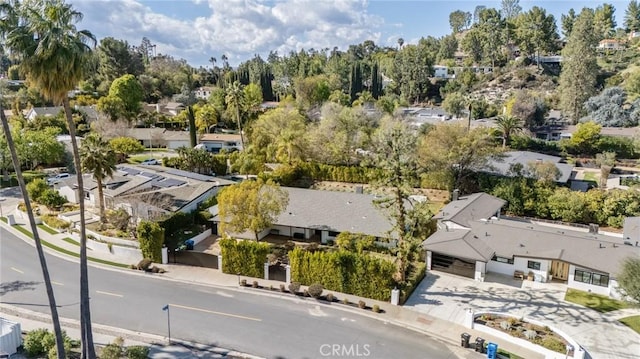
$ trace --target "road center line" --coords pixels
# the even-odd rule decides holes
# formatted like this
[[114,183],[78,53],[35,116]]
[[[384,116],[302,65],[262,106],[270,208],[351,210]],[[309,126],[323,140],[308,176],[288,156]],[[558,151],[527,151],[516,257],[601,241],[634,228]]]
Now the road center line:
[[109,292],[96,290],[96,293],[112,296],[118,297],[122,298],[123,296],[124,295]]
[[24,274],[24,272],[14,267],[11,267],[11,269],[19,273]]
[[262,319],[250,317],[234,314],[215,311],[192,307],[175,304],[168,304],[171,306],[184,309],[202,312],[211,314],[224,316],[236,318],[241,319],[256,321],[262,321]]

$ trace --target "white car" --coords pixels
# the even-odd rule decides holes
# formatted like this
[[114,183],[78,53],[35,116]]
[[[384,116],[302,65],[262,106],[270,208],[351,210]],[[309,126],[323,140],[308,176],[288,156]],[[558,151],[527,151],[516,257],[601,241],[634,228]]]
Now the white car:
[[141,165],[158,165],[160,164],[158,160],[154,159],[148,159],[142,162],[141,161]]
[[47,183],[50,185],[52,185],[59,182],[63,179],[71,177],[69,173],[61,173],[47,179]]

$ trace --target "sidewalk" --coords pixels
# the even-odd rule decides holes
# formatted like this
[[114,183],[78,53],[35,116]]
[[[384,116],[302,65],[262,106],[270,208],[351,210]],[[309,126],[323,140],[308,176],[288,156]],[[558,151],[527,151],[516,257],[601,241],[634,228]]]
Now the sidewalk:
[[[375,313],[337,303],[331,304],[326,304],[311,298],[304,298],[285,293],[273,292],[262,289],[239,287],[238,276],[226,274],[219,270],[214,269],[173,264],[159,265],[167,271],[163,274],[156,274],[160,278],[176,281],[219,287],[289,300],[307,300],[315,304],[330,306],[334,309],[342,310],[369,317],[422,333],[450,345],[452,350],[458,357],[471,358],[478,358],[487,356],[475,353],[470,349],[464,349],[460,347],[460,335],[465,332],[471,334],[473,343],[476,337],[482,337],[488,342],[497,343],[500,348],[528,359],[542,358],[543,356],[498,338],[431,315],[425,314],[400,306],[394,306],[387,302],[382,302],[340,293],[334,293],[336,297],[340,299],[346,298],[353,303],[358,303],[361,299],[370,307],[377,304],[385,313]],[[65,251],[73,253],[79,253],[79,246],[63,239],[69,237],[66,233],[50,234],[39,228],[40,239]],[[93,251],[88,251],[88,256],[97,259],[120,263],[124,265],[128,265],[133,263],[120,262],[110,254]],[[176,348],[169,349],[153,348],[154,358],[176,358]],[[263,287],[270,287],[278,288],[284,282],[244,277],[239,277],[251,283],[255,280]],[[48,252],[67,259],[76,260],[78,258],[47,247]],[[0,220],[1,225],[28,241],[24,234]],[[122,268],[91,262],[89,264],[116,270]],[[4,215],[15,214],[15,205],[12,211],[3,206],[5,210]],[[27,220],[16,216],[17,225],[25,224]],[[115,337],[106,335],[101,341],[108,343]],[[148,336],[143,336],[137,340],[150,343]],[[156,342],[162,342],[165,338],[155,338]],[[26,325],[22,329],[29,329]]]

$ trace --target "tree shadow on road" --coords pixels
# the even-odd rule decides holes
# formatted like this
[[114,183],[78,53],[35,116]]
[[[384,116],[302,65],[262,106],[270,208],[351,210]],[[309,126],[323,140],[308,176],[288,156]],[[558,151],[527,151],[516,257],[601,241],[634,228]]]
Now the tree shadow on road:
[[31,290],[35,290],[37,285],[41,284],[41,282],[31,281],[30,282],[17,280],[16,281],[0,283],[0,296],[4,295],[11,292]]

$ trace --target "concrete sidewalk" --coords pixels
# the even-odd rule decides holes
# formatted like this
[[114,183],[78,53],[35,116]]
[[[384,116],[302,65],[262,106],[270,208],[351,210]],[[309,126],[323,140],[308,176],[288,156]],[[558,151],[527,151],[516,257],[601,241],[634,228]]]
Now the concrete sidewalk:
[[[455,312],[444,308],[440,313],[421,313],[409,307],[395,306],[388,303],[335,292],[335,297],[341,300],[346,298],[353,303],[357,303],[361,300],[371,307],[376,303],[385,313],[379,314],[344,305],[337,303],[331,304],[331,308],[353,312],[360,315],[365,315],[389,323],[414,330],[449,344],[459,357],[467,358],[482,357],[471,350],[460,348],[460,335],[465,332],[472,334],[472,342],[478,337],[482,337],[488,342],[495,342],[501,348],[524,358],[536,359],[544,356],[520,347],[507,341],[464,327],[458,318],[454,318]],[[166,270],[165,274],[153,274],[162,279],[224,288],[292,300],[298,300],[302,298],[287,294],[260,289],[239,287],[239,279],[246,279],[249,284],[256,280],[263,287],[279,288],[283,282],[241,277],[222,273],[221,270],[172,264],[158,265]],[[69,236],[65,233],[51,234],[39,229],[40,238],[54,246],[73,253],[79,253],[79,246],[64,239]],[[114,262],[118,262],[118,259],[107,253],[95,251],[88,251],[88,257]],[[16,216],[15,204],[14,207],[3,205],[4,215],[11,214],[15,216],[18,225],[23,225],[27,223],[26,219]],[[70,255],[45,247],[48,252],[68,259],[78,261],[77,257]],[[127,269],[91,262],[89,264],[112,270],[121,270],[133,273],[137,272]],[[30,243],[34,243],[22,233],[8,225],[4,222],[0,221],[1,224]],[[318,305],[330,305],[317,301]],[[315,299],[308,298],[303,300],[315,301]],[[133,264],[122,261],[124,265]]]

